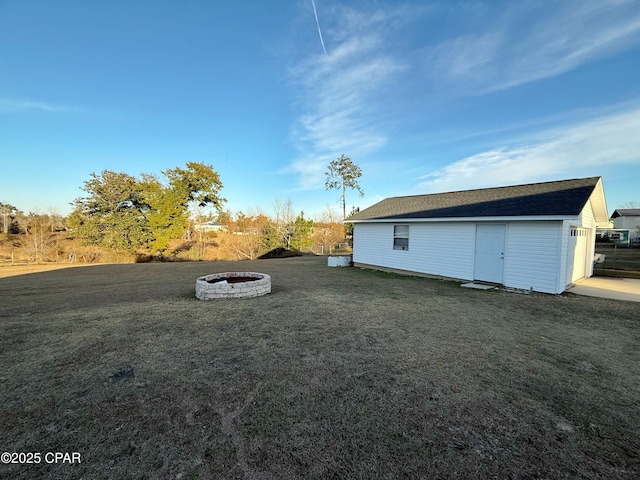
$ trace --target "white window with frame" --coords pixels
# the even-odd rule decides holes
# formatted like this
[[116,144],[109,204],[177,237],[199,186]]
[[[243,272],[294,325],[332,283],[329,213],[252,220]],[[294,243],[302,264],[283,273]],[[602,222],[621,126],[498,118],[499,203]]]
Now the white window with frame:
[[408,250],[409,244],[409,225],[394,225],[393,246],[393,250]]

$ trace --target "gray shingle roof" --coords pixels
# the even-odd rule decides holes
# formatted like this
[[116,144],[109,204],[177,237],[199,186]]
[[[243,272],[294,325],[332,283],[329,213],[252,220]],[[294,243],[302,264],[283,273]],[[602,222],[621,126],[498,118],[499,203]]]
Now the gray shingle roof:
[[630,209],[616,209],[613,213],[611,218],[616,218],[622,216],[640,216],[640,208],[634,208]]
[[418,219],[509,216],[574,216],[581,212],[601,177],[586,178],[521,185],[432,194],[388,198],[349,217],[346,221],[397,219]]

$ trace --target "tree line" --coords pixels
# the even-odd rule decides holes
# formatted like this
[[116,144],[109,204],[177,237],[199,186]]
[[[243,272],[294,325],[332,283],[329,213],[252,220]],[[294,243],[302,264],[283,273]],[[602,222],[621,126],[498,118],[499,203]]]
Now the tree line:
[[[37,249],[37,237],[44,244],[45,237],[63,229],[86,244],[108,250],[128,253],[141,252],[161,256],[167,254],[172,240],[184,240],[201,246],[203,253],[213,234],[197,228],[197,224],[209,220],[214,220],[225,226],[227,246],[233,250],[238,258],[253,258],[279,247],[294,250],[302,250],[313,245],[331,245],[345,240],[345,232],[341,220],[330,207],[325,208],[321,216],[314,220],[305,216],[305,211],[295,212],[291,200],[275,200],[274,215],[270,216],[261,211],[233,213],[224,209],[226,199],[221,196],[222,184],[220,177],[211,165],[188,161],[183,169],[179,167],[163,171],[161,176],[143,173],[138,178],[122,172],[103,170],[100,174],[92,173],[82,188],[86,195],[76,199],[72,213],[65,218],[53,211],[47,214],[35,213],[25,214],[12,205],[0,203],[4,234],[22,233],[33,237]],[[362,174],[349,157],[343,156],[329,164],[326,189],[338,188],[342,190],[341,201],[344,213],[346,199],[345,188],[355,188],[362,194],[356,179]]]
[[219,195],[222,185],[219,176],[210,165],[188,161],[185,168],[168,169],[162,172],[163,177],[144,173],[138,178],[125,173],[104,170],[99,174],[91,173],[91,179],[85,182],[83,189],[88,195],[74,200],[75,208],[69,218],[69,225],[75,235],[87,243],[118,251],[131,252],[144,249],[154,254],[162,254],[168,249],[170,239],[180,238],[189,225],[190,207],[194,204],[201,207],[212,206],[219,211],[226,200]]
[[[331,246],[345,241],[345,229],[339,217],[331,207],[327,207],[313,219],[306,216],[304,211],[296,212],[291,201],[276,199],[273,204],[273,215],[268,215],[262,210],[247,212],[240,211],[233,214],[228,210],[220,213],[215,220],[226,227],[227,236],[214,234],[215,240],[222,242],[235,253],[237,259],[254,259],[264,254],[280,248],[297,251],[304,251],[316,246],[328,251]],[[200,230],[197,238],[202,239],[203,234]]]

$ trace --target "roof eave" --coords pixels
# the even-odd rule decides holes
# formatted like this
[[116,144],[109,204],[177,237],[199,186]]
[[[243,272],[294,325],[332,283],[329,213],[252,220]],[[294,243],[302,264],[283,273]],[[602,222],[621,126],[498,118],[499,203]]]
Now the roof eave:
[[529,216],[498,216],[476,217],[449,217],[427,218],[404,218],[400,217],[371,219],[345,219],[342,223],[424,223],[447,222],[494,222],[517,221],[558,221],[579,219],[579,215],[531,215]]
[[610,220],[606,203],[606,199],[602,179],[600,177],[589,199],[594,217],[594,220],[597,226],[603,226],[608,225]]

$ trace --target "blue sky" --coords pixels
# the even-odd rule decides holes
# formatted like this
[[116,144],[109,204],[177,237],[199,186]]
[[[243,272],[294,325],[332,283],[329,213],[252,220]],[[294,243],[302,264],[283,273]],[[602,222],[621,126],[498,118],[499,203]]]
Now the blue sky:
[[92,172],[160,173],[191,161],[209,163],[221,174],[228,210],[272,214],[275,201],[291,199],[294,209],[313,216],[330,206],[339,212],[339,192],[324,190],[325,173],[329,162],[344,153],[362,168],[364,197],[348,191],[346,203],[364,208],[386,197],[602,175],[610,213],[628,200],[640,202],[640,0],[488,1],[360,1],[314,0],[301,0],[278,1],[134,0],[0,0],[0,200],[25,211],[56,212],[66,215]]

